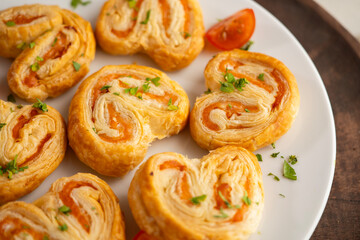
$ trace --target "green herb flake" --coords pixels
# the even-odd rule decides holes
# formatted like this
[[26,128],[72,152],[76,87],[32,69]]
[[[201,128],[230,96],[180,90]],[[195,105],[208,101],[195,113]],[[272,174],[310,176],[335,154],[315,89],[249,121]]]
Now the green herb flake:
[[33,63],[35,64],[30,65],[30,67],[31,71],[35,72],[39,70],[40,66],[38,62]]
[[170,97],[168,104],[168,108],[167,109],[171,111],[175,111],[178,110],[178,106],[173,105],[172,103],[172,99]]
[[247,108],[243,109],[246,110],[244,111],[249,113],[251,111],[247,109]]
[[59,225],[58,228],[59,230],[64,231],[68,230],[68,226],[64,223],[63,225]]
[[233,83],[235,82],[235,78],[232,73],[228,72],[227,68],[226,70],[226,74],[225,72],[224,79],[229,83]]
[[30,44],[29,42],[29,47],[30,49],[34,48],[35,44],[35,42],[31,42]]
[[191,37],[191,34],[187,32],[184,33],[184,38],[187,39],[187,38]]
[[121,93],[117,92],[112,93],[117,96],[120,96],[120,94]]
[[36,57],[36,61],[41,62],[39,61],[44,61],[44,59],[42,57],[38,56]]
[[294,155],[290,155],[288,161],[291,165],[293,165],[297,163],[297,161],[298,161],[296,156]]
[[7,98],[7,101],[14,103],[16,103],[16,101],[15,97],[11,94],[9,94]]
[[296,172],[295,171],[289,164],[286,160],[284,160],[283,171],[283,173],[284,177],[285,177],[292,180],[297,180]]
[[247,205],[251,205],[251,200],[248,196],[247,190],[246,192],[245,190],[245,194],[242,199],[245,204]]
[[85,6],[91,3],[91,1],[74,0],[72,0],[71,3],[71,5],[74,9],[79,5]]
[[6,24],[6,26],[11,27],[16,25],[17,24],[13,21],[8,21],[4,24]]
[[74,61],[72,62],[73,64],[73,66],[76,72],[78,72],[81,66],[80,64]]
[[190,200],[194,205],[198,205],[206,199],[207,195],[203,194],[204,195],[197,196],[190,199]]
[[279,177],[278,177],[272,173],[269,173],[268,176],[273,176],[273,177],[276,181],[280,181]]
[[207,91],[204,91],[204,94],[210,94],[212,92],[210,88],[208,88]]
[[258,75],[257,78],[259,80],[264,81],[264,73],[262,73]]
[[233,206],[231,203],[230,205],[230,203],[223,195],[220,190],[219,192],[218,190],[218,194],[219,196],[223,201],[228,208],[232,209],[236,208],[237,209],[242,208],[238,205]]
[[232,109],[232,105],[230,104],[226,105],[230,108],[228,109]]
[[66,215],[70,215],[69,214],[71,211],[70,207],[69,207],[65,205],[64,205],[60,207],[59,206],[58,210]]
[[0,123],[0,129],[2,129],[6,124],[7,123]]
[[272,148],[275,149],[276,148],[275,143],[271,143]]
[[229,217],[223,210],[223,208],[220,208],[220,215],[214,215],[215,218],[225,218]]
[[44,104],[40,99],[37,98],[37,101],[39,102],[34,103],[32,106],[33,108],[37,108],[43,111],[44,112],[48,112],[47,106],[45,102]]
[[282,196],[280,197],[285,198],[285,195],[284,195],[280,193],[279,196]]
[[108,85],[104,85],[101,89],[100,87],[100,91],[107,90],[113,86]]
[[138,92],[136,93],[136,97],[140,98],[139,99],[143,100],[142,95],[142,93]]
[[12,179],[14,174],[17,174],[19,172],[23,172],[26,168],[27,170],[28,166],[25,166],[20,168],[17,166],[17,162],[18,154],[16,154],[13,160],[12,159],[9,163],[8,162],[4,168],[0,166],[0,175],[3,175],[4,173],[8,173],[8,179]]
[[30,227],[26,225],[23,225],[22,228],[25,229],[30,229]]
[[146,19],[143,21],[139,23],[141,24],[147,24],[149,20],[151,12],[151,10],[148,10],[146,13]]
[[264,161],[262,159],[262,155],[260,154],[256,154],[257,160],[260,162]]
[[219,81],[220,85],[221,85],[220,90],[223,92],[230,93],[234,91],[234,87],[233,84],[227,82],[223,82]]
[[148,85],[151,83],[148,82],[142,85],[143,92],[149,92],[149,90],[151,86]]
[[18,49],[24,50],[26,47],[26,42],[23,42],[19,44],[15,47]]
[[51,46],[54,47],[58,40],[58,38],[56,36]]
[[240,91],[243,91],[243,87],[245,87],[245,85],[249,83],[246,78],[239,78],[241,79],[237,79],[234,84],[235,88]]
[[44,236],[42,240],[49,240],[49,237],[48,236]]
[[276,158],[280,152],[276,152],[278,153],[273,153],[272,152],[271,157]]
[[14,112],[13,108],[10,108],[10,112],[13,113]]
[[244,46],[239,49],[243,50],[248,51],[250,48],[254,43],[254,42],[250,40],[250,41],[247,42]]
[[97,134],[98,134],[95,127],[92,128],[96,135]]
[[96,207],[92,206],[91,209],[92,210],[96,210]]
[[159,80],[160,82],[160,77],[157,77],[153,78],[146,78],[146,81],[151,81],[155,86],[159,86],[160,85]]
[[128,0],[129,9],[130,8],[135,8],[137,3],[137,1],[135,0]]

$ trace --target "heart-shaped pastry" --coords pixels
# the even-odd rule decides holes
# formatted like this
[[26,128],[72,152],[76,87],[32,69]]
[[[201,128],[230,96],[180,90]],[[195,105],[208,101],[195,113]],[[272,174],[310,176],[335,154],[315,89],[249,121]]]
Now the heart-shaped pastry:
[[35,4],[10,8],[0,12],[0,56],[9,57],[16,57],[9,70],[7,78],[10,89],[20,97],[28,101],[35,102],[36,98],[43,100],[49,97],[55,97],[63,93],[80,81],[89,72],[89,64],[93,60],[95,53],[95,40],[90,23],[86,21],[76,14],[68,10],[62,9],[56,6],[50,6]]
[[189,159],[179,154],[170,152],[153,155],[137,171],[131,183],[128,194],[128,199],[134,218],[141,229],[151,236],[158,240],[167,239],[175,240],[180,239],[203,239],[224,240],[245,239],[256,230],[260,220],[264,204],[264,197],[261,170],[255,155],[243,148],[234,146],[226,146],[215,150],[201,159]]
[[69,112],[69,121],[68,132],[70,145],[80,160],[102,174],[112,176],[122,176],[139,164],[143,159],[150,144],[154,139],[161,139],[178,133],[185,125],[189,112],[189,101],[185,92],[179,84],[172,80],[162,72],[152,68],[134,65],[121,65],[119,66],[106,66],[83,81],[72,100]]
[[66,177],[59,179],[53,183],[48,193],[36,200],[33,204],[17,201],[8,203],[0,207],[0,239],[34,239],[47,240],[51,239],[68,240],[108,239],[111,240],[125,240],[125,228],[118,200],[107,183],[92,174],[79,173],[71,177]]
[[227,52],[222,52],[216,55],[207,65],[204,73],[208,92],[197,99],[190,116],[190,127],[193,138],[201,147],[209,150],[226,145],[238,145],[252,151],[274,142],[289,130],[298,112],[300,99],[295,77],[283,63],[276,59],[263,54],[239,50],[235,50]]
[[139,52],[144,52],[150,56],[161,68],[167,71],[175,70],[183,68],[190,64],[201,51],[204,45],[203,37],[204,33],[204,29],[201,9],[197,0],[134,0],[130,1],[124,0],[109,0],[104,5],[98,18],[95,32],[99,44],[103,50],[111,54],[117,55],[119,54],[124,55],[133,54]]
[[53,108],[43,103],[38,102],[38,104],[22,106],[0,100],[0,200],[0,204],[17,199],[32,191],[40,185],[44,179],[54,171],[60,163],[64,157],[67,145],[65,126],[65,122],[59,112]]

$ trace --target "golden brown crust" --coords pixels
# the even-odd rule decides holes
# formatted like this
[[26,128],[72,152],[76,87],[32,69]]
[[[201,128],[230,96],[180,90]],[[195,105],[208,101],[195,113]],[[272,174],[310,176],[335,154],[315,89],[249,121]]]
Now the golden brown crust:
[[57,167],[64,157],[67,145],[65,123],[59,112],[48,105],[48,112],[44,112],[29,105],[25,106],[20,109],[13,103],[5,102],[0,100],[0,123],[6,124],[0,130],[0,165],[4,170],[16,157],[16,165],[18,168],[23,167],[27,168],[15,174],[5,171],[0,177],[0,204],[17,199],[29,193],[39,186],[45,178],[51,174]]
[[[190,116],[190,127],[192,136],[197,143],[203,148],[208,149],[214,149],[226,145],[237,145],[253,151],[274,142],[289,130],[297,114],[300,100],[299,94],[295,77],[283,63],[276,59],[263,54],[238,50],[220,53],[209,62],[204,72],[207,87],[211,89],[212,93],[198,97]],[[221,91],[219,82],[226,82],[224,76],[226,69],[235,76],[235,79],[244,78],[249,82],[243,86],[241,92],[234,87],[234,91],[229,93]],[[257,78],[260,74],[264,74],[262,79]]]
[[[189,159],[179,154],[170,152],[153,155],[142,165],[136,173],[129,188],[128,199],[134,217],[140,228],[156,239],[160,240],[165,239],[220,239],[224,240],[245,239],[256,230],[260,220],[264,204],[264,198],[261,169],[254,154],[240,147],[227,146],[217,149],[201,159]],[[190,199],[203,195],[207,196],[197,203]],[[245,195],[251,201],[245,204]],[[224,198],[229,203],[225,203]]]
[[[55,97],[63,93],[80,81],[89,72],[89,64],[93,60],[95,53],[95,40],[90,23],[86,21],[76,14],[68,10],[58,8],[57,6],[48,6],[37,4],[11,8],[4,10],[0,14],[0,55],[7,57],[17,57],[11,66],[9,70],[7,78],[10,89],[20,97],[28,101],[33,102],[37,99],[43,100],[49,97]],[[6,26],[7,21],[15,22],[15,26]],[[74,62],[80,65],[79,69],[75,69]]]
[[[201,51],[204,45],[203,37],[204,33],[202,14],[199,3],[195,0],[165,0],[137,1],[137,6],[131,7],[129,2],[125,0],[109,0],[104,5],[98,18],[95,33],[99,44],[103,50],[111,54],[118,55],[124,55],[133,54],[139,52],[144,52],[150,56],[163,70],[170,71],[177,70],[185,67],[191,63]],[[150,13],[147,23],[146,21],[148,10]]]
[[[176,134],[185,126],[189,112],[189,100],[181,86],[160,71],[152,68],[134,65],[121,65],[117,66],[106,66],[83,81],[73,98],[70,107],[68,132],[70,145],[80,160],[102,174],[112,176],[122,176],[135,167],[144,157],[148,147],[153,140],[160,139]],[[170,97],[174,109],[169,109]],[[149,79],[159,78],[157,83]],[[148,91],[143,90],[145,85],[149,87]],[[137,92],[133,90],[137,88]]]
[[[79,173],[73,176],[59,179],[53,183],[48,193],[36,200],[32,205],[24,202],[11,202],[0,207],[0,239],[18,239],[25,236],[35,239],[60,239],[58,240],[74,239],[78,240],[93,239],[125,240],[125,227],[118,200],[107,183],[92,174]],[[70,209],[59,210],[64,206]]]

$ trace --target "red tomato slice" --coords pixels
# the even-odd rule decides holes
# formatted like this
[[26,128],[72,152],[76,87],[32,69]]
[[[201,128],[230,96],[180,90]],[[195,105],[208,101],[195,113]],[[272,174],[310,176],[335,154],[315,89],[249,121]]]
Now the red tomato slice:
[[207,32],[205,36],[211,44],[218,48],[222,50],[231,50],[235,48],[240,48],[249,41],[254,31],[255,27],[255,17],[254,13],[252,9],[244,9],[231,16],[219,22],[210,28]]
[[154,238],[148,235],[145,231],[141,230],[133,239],[134,240],[155,240]]

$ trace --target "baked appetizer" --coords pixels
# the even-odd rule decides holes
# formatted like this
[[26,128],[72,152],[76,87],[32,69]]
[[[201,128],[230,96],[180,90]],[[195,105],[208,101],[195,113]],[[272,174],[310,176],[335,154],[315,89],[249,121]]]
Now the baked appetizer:
[[43,100],[49,97],[55,97],[63,93],[82,79],[89,72],[89,64],[93,60],[95,52],[95,42],[94,37],[90,23],[86,21],[76,14],[70,11],[54,6],[50,6],[36,4],[10,8],[0,12],[0,56],[16,58],[9,70],[7,78],[10,89],[20,97],[31,102],[35,102],[36,98]]
[[201,51],[204,45],[203,37],[204,33],[202,14],[199,3],[195,0],[135,0],[131,1],[125,0],[109,0],[104,5],[97,20],[96,31],[96,35],[98,42],[104,51],[116,55],[124,55],[133,54],[139,52],[144,52],[150,56],[161,68],[167,71],[177,70],[185,67],[191,63]]
[[47,193],[32,204],[18,201],[8,203],[0,207],[0,239],[32,239],[47,240],[51,239],[68,240],[106,239],[111,240],[125,240],[124,225],[118,200],[107,183],[95,176],[90,174],[79,173],[71,177],[62,178],[53,183],[48,193]]
[[298,112],[300,98],[295,77],[283,63],[276,59],[262,54],[239,50],[218,53],[207,65],[204,73],[208,90],[200,97],[196,101],[190,117],[190,125],[191,133],[195,141],[203,148],[211,150],[226,145],[238,145],[252,151],[265,146],[275,141],[288,131]]
[[65,123],[59,112],[51,107],[39,101],[33,105],[22,106],[0,100],[0,204],[17,199],[29,193],[39,186],[45,178],[51,174],[57,167],[64,157],[67,145],[65,129]]
[[226,240],[245,239],[255,231],[260,220],[264,204],[264,197],[261,170],[255,155],[243,148],[234,146],[226,146],[217,149],[200,159],[189,159],[179,154],[170,152],[157,154],[147,160],[136,173],[131,183],[128,194],[129,204],[134,217],[139,227],[151,236],[158,240],[167,239],[199,239]]
[[139,164],[143,159],[150,144],[154,139],[161,139],[178,133],[185,125],[189,112],[189,101],[185,92],[178,83],[172,80],[162,72],[152,68],[134,65],[122,65],[118,66],[106,66],[83,81],[73,98],[70,107],[68,132],[70,145],[80,160],[101,174],[112,176],[122,176]]

